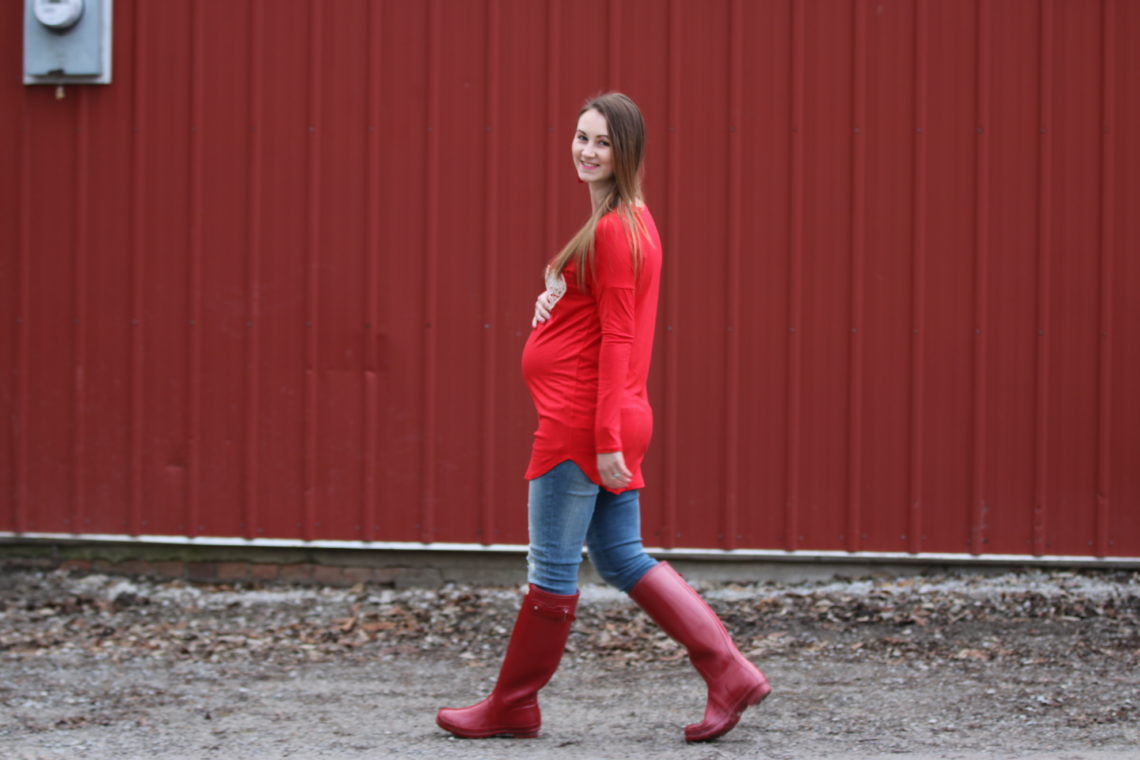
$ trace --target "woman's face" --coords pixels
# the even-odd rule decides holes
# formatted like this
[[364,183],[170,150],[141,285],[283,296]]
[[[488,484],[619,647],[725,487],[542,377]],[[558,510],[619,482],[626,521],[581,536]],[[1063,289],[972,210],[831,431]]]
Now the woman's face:
[[572,157],[580,180],[587,183],[607,181],[613,177],[613,151],[606,120],[602,114],[593,108],[586,111],[580,116],[572,145]]

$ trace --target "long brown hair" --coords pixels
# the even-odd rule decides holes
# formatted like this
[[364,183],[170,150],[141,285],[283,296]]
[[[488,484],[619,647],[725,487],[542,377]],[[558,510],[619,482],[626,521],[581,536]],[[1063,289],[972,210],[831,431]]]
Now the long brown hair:
[[645,150],[645,129],[643,117],[636,104],[626,94],[611,92],[588,99],[579,112],[578,117],[590,110],[597,110],[605,119],[612,147],[613,161],[613,174],[606,195],[584,224],[550,263],[549,269],[560,275],[572,260],[576,266],[579,287],[585,287],[587,266],[593,270],[595,234],[598,223],[605,214],[616,210],[622,221],[630,246],[635,276],[640,264],[640,241],[646,230],[635,209],[642,199],[641,189],[642,169]]

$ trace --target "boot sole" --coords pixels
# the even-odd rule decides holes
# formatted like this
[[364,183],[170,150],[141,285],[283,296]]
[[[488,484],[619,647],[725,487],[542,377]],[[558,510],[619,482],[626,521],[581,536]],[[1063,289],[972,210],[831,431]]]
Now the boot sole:
[[530,729],[528,728],[520,729],[505,728],[482,731],[468,731],[447,724],[437,717],[437,725],[458,738],[469,739],[504,738],[531,739],[539,737],[539,728]]

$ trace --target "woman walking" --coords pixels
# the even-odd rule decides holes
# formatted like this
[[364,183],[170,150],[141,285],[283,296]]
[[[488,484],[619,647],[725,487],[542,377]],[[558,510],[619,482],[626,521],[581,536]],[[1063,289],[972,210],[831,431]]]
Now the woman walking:
[[669,635],[683,645],[709,688],[704,720],[685,728],[686,741],[712,740],[733,728],[743,710],[765,698],[771,689],[762,673],[742,656],[716,614],[667,563],[655,561],[644,552],[640,535],[639,490],[645,485],[640,468],[652,433],[652,414],[646,389],[654,334],[662,256],[659,234],[640,190],[646,131],[639,108],[625,94],[608,93],[589,100],[580,111],[570,153],[580,182],[588,185],[592,215],[546,268],[546,289],[536,302],[533,330],[523,351],[522,369],[540,419],[528,468],[529,582],[493,692],[473,707],[440,709],[436,722],[450,733],[467,738],[537,736],[541,721],[537,695],[558,667],[576,608],[582,544],[586,543],[591,563],[604,580],[630,595]]

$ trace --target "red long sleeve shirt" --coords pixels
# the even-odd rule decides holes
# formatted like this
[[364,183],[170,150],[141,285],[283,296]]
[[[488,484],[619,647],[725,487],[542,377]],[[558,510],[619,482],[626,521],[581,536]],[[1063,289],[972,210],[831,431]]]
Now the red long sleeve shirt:
[[633,477],[625,490],[644,487],[641,466],[652,432],[652,412],[646,392],[656,316],[662,255],[659,234],[647,207],[638,210],[646,232],[640,243],[641,258],[636,277],[625,227],[617,213],[608,213],[599,221],[595,236],[594,272],[587,272],[585,289],[579,287],[573,263],[565,269],[560,281],[547,283],[551,293],[565,290],[552,309],[550,318],[533,329],[522,354],[522,369],[539,417],[526,479],[535,479],[563,461],[573,460],[594,483],[601,484],[595,455],[620,451]]

